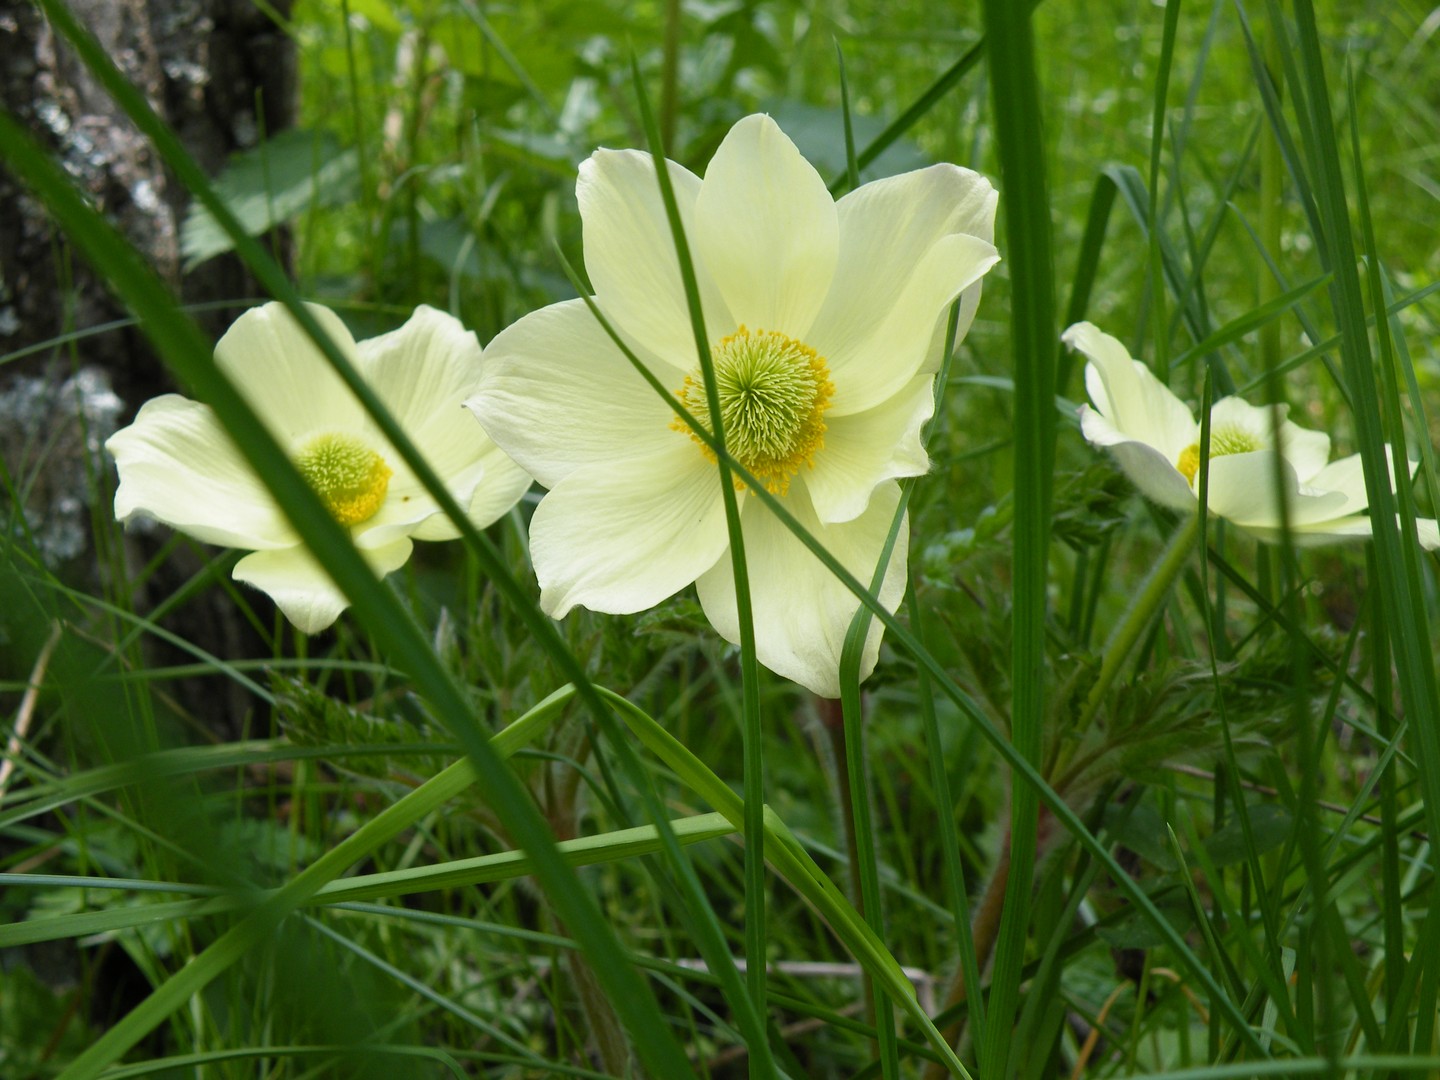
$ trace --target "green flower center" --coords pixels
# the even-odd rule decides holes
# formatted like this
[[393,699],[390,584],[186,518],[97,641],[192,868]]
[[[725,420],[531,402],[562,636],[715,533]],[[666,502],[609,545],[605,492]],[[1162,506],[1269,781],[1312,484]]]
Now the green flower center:
[[[1235,426],[1223,426],[1211,430],[1209,456],[1213,458],[1263,449],[1262,443],[1251,433]],[[1201,463],[1200,446],[1198,442],[1183,450],[1179,457],[1176,467],[1193,487]]]
[[392,472],[380,455],[354,436],[345,434],[324,434],[308,441],[295,458],[296,467],[340,524],[348,526],[361,523],[374,516],[384,502]]
[[[834,390],[825,361],[810,347],[777,331],[750,331],[742,325],[736,332],[713,345],[711,350],[720,409],[728,451],[774,494],[786,495],[791,478],[803,467],[813,467],[813,456],[823,447],[826,428],[823,418]],[[702,421],[709,416],[703,380],[699,371],[688,376],[676,395],[688,411]],[[715,456],[677,416],[670,427],[690,434],[709,459]]]

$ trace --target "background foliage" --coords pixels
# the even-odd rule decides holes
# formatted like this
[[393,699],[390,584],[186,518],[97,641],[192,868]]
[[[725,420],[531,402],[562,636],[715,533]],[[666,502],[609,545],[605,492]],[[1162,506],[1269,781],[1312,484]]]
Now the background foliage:
[[[569,699],[549,708],[510,761],[525,799],[458,783],[350,870],[359,876],[414,871],[311,906],[247,938],[246,893],[302,883],[312,868],[468,749],[448,706],[487,732],[509,725],[571,679],[471,546],[431,546],[330,634],[306,642],[227,576],[234,559],[158,529],[123,537],[107,515],[114,480],[90,425],[116,420],[83,385],[64,391],[80,435],[63,447],[51,425],[6,440],[3,478],[14,509],[39,485],[92,507],[94,566],[80,573],[27,511],[5,510],[0,672],[8,714],[27,729],[1,787],[0,1074],[93,1075],[110,1062],[80,1056],[106,1030],[133,1037],[131,1076],[202,1067],[208,1075],[617,1075],[647,1067],[667,1030],[701,1076],[746,1074],[735,990],[704,971],[676,864],[613,845],[579,879],[660,1004],[657,1033],[626,1031],[584,918],[565,918],[550,887],[459,862],[514,849],[521,801],[566,841],[652,821],[647,795],[676,820],[710,812],[741,779],[739,666],[686,593],[634,618],[573,613],[557,630],[588,677],[633,701],[720,779],[708,795],[695,768],[624,737]],[[769,111],[825,175],[846,186],[839,43],[859,149],[920,106],[862,179],[947,160],[999,177],[1002,137],[1044,156],[1060,317],[1088,317],[1156,363],[1182,398],[1198,402],[1204,382],[1282,401],[1346,453],[1363,445],[1345,334],[1375,341],[1375,371],[1391,370],[1415,457],[1434,440],[1426,412],[1437,373],[1435,212],[1440,116],[1433,15],[1415,3],[1326,5],[1317,28],[1323,71],[1304,47],[1309,6],[1043,2],[1034,11],[1040,122],[991,99],[984,61],[945,81],[985,32],[981,12],[905,3],[479,4],[470,0],[302,0],[276,19],[297,44],[301,74],[297,127],[259,135],[214,181],[246,231],[288,259],[297,292],[339,308],[359,337],[393,327],[418,302],[449,308],[486,340],[527,311],[573,294],[555,250],[582,266],[574,173],[593,148],[646,145],[628,64],[634,57],[673,156],[698,172],[733,121]],[[968,1021],[959,1056],[978,1075],[1339,1075],[1434,1071],[1440,930],[1424,794],[1435,767],[1404,726],[1432,724],[1440,701],[1409,696],[1400,648],[1435,631],[1434,562],[1394,591],[1378,548],[1265,549],[1212,523],[1206,560],[1193,556],[1093,724],[1077,722],[1106,644],[1174,527],[1078,437],[1079,364],[1059,353],[1051,541],[1042,553],[1016,527],[1015,447],[1039,422],[1016,408],[1013,282],[1031,255],[1004,243],[975,326],[956,356],[931,445],[934,468],[913,490],[911,629],[1000,732],[1012,721],[1013,569],[1025,558],[1047,564],[1040,770],[1183,938],[1189,959],[1044,809],[1029,917],[996,947],[995,979],[1019,980],[1016,1001]],[[934,1014],[1011,839],[1009,771],[981,730],[891,637],[867,693],[866,741],[887,948]],[[777,1067],[795,1078],[880,1071],[858,965],[809,897],[768,878],[769,1040]],[[761,684],[767,802],[829,879],[851,889],[833,710],[768,675]],[[744,851],[722,823],[685,852],[732,953],[745,951]],[[215,589],[228,593],[234,653],[206,654],[171,629]],[[226,942],[248,943],[147,1027],[136,1006]],[[180,238],[191,268],[234,249],[237,239],[197,200]],[[388,601],[413,617],[435,668],[430,683],[371,619]],[[534,495],[489,535],[501,566],[534,595],[523,542]],[[1353,230],[1366,291],[1348,306],[1336,232]],[[908,1021],[890,1071],[919,1075],[930,1052]],[[79,334],[55,344],[55,385],[86,353]],[[244,703],[229,726],[194,704],[224,693]],[[58,208],[57,259],[87,249]],[[946,873],[958,866],[969,897],[958,920]],[[0,153],[19,173],[25,148],[6,127]],[[1421,513],[1435,514],[1429,468],[1413,490]],[[959,826],[956,850],[944,847],[941,814]],[[170,585],[175,561],[202,569]],[[1394,316],[1372,323],[1384,288]],[[1340,199],[1355,224],[1324,216]],[[1340,175],[1325,166],[1332,127]]]

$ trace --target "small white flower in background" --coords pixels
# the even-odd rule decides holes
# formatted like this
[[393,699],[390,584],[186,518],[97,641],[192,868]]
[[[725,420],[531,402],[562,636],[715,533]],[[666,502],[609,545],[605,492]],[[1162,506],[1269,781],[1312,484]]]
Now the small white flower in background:
[[[380,577],[405,564],[415,540],[451,540],[459,534],[284,305],[272,302],[244,313],[217,343],[215,361],[245,397]],[[171,393],[145,403],[133,423],[106,441],[121,476],[114,507],[117,520],[151,517],[205,542],[252,551],[234,567],[233,577],[265,591],[300,630],[313,634],[331,625],[349,602],[308,550],[262,482],[245,461],[209,407]],[[422,305],[400,329],[357,344],[338,317],[322,306],[306,306],[382,401],[477,526],[485,526],[507,511],[528,488],[531,478],[480,430],[461,405],[477,385],[482,356],[478,340],[450,315]]]
[[[1286,419],[1287,406],[1255,407],[1232,395],[1212,404],[1207,499],[1207,512],[1226,519],[1261,540],[1278,544],[1283,539],[1280,498],[1283,493],[1291,542],[1302,545],[1371,537],[1371,519],[1364,514],[1369,502],[1359,454],[1329,462],[1330,440],[1326,433],[1304,429]],[[1129,478],[1149,498],[1173,509],[1191,511],[1198,507],[1201,427],[1189,409],[1115,338],[1084,322],[1065,330],[1063,341],[1087,357],[1086,386],[1092,404],[1080,407],[1082,430],[1088,441],[1111,451]],[[1418,521],[1419,541],[1427,548],[1440,547],[1440,532],[1434,520]]]
[[[667,161],[695,265],[729,448],[854,575],[869,583],[899,497],[897,478],[924,474],[929,464],[919,433],[933,411],[937,327],[952,300],[963,294],[960,335],[972,322],[983,276],[998,259],[992,240],[996,193],[983,176],[943,164],[867,184],[835,203],[819,175],[772,120],[756,114],[734,125],[701,178]],[[739,628],[726,523],[714,459],[615,347],[580,299],[534,312],[495,337],[471,407],[492,437],[549,488],[531,523],[531,548],[544,610],[558,619],[577,604],[613,614],[643,611],[696,581],[701,604],[720,635],[735,643]],[[708,413],[679,266],[649,153],[599,150],[581,166],[577,188],[587,269],[597,304],[649,370],[703,423]],[[858,602],[758,499],[741,495],[740,510],[761,663],[824,696],[839,696],[838,667],[844,636]],[[893,612],[905,589],[908,526],[899,539],[878,598]],[[877,621],[865,645],[861,678],[874,669],[882,634]]]

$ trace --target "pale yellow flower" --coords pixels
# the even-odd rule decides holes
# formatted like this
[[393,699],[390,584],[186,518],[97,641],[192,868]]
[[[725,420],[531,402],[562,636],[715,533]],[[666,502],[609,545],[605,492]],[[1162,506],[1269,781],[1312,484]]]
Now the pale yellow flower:
[[[1371,519],[1364,513],[1369,502],[1359,454],[1329,462],[1330,438],[1326,433],[1302,428],[1288,420],[1286,405],[1262,409],[1233,396],[1216,401],[1211,409],[1207,512],[1228,520],[1259,539],[1272,543],[1282,541],[1282,497],[1291,541],[1302,546],[1371,536]],[[1086,383],[1091,405],[1081,407],[1082,432],[1091,443],[1108,449],[1138,488],[1154,501],[1175,509],[1193,511],[1198,505],[1201,427],[1189,409],[1116,339],[1084,321],[1067,329],[1062,340],[1088,357]],[[1418,521],[1420,543],[1429,549],[1440,546],[1435,520]]]
[[[284,305],[273,302],[244,313],[216,345],[215,362],[235,384],[381,577],[405,564],[415,540],[450,540],[459,534]],[[122,523],[137,517],[156,519],[202,541],[250,551],[234,568],[233,577],[265,591],[300,630],[311,634],[330,626],[349,602],[307,549],[260,479],[247,464],[209,407],[172,393],[146,402],[132,424],[106,441],[121,476],[114,511]],[[462,409],[462,402],[476,388],[481,364],[480,344],[452,316],[422,305],[399,330],[357,343],[337,316],[323,307],[309,305],[310,311],[391,412],[477,526],[485,526],[509,509],[528,488],[531,478],[499,449]]]
[[[933,411],[937,327],[952,300],[963,296],[960,335],[968,329],[978,303],[981,278],[999,258],[992,243],[996,194],[983,176],[944,164],[864,185],[836,203],[820,177],[773,121],[757,114],[735,124],[700,179],[674,162],[666,162],[692,250],[730,449],[853,574],[869,582],[899,497],[897,478],[924,474],[929,464],[919,433]],[[727,640],[738,641],[739,629],[722,495],[713,457],[639,376],[578,299],[536,311],[501,333],[487,348],[487,366],[470,406],[494,439],[549,488],[531,524],[531,547],[545,611],[558,618],[577,605],[616,614],[645,610],[695,581],[706,616]],[[708,416],[685,294],[650,154],[601,149],[582,165],[577,187],[587,269],[597,304],[644,363],[703,422]],[[837,696],[841,643],[858,602],[756,497],[741,495],[741,516],[761,663],[823,695]],[[893,612],[905,590],[907,533],[902,532],[878,598]],[[881,629],[876,622],[864,649],[862,676],[874,669]]]

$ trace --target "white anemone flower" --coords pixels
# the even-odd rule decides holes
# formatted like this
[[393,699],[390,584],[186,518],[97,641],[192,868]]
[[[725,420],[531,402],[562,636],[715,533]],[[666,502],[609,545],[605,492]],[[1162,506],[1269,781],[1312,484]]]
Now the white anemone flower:
[[[694,261],[729,449],[852,574],[869,583],[899,499],[897,478],[920,475],[929,467],[919,433],[932,413],[941,316],[961,296],[960,333],[973,321],[982,277],[999,258],[991,241],[997,193],[983,176],[949,164],[868,183],[835,202],[817,172],[769,117],[754,114],[733,125],[701,178],[666,161]],[[531,550],[545,611],[558,619],[577,605],[612,614],[650,608],[695,581],[708,620],[727,641],[738,642],[739,626],[722,494],[714,457],[638,374],[579,299],[533,312],[493,339],[472,409],[491,436],[548,488],[531,524]],[[601,149],[581,166],[577,188],[587,270],[598,306],[642,362],[703,423],[709,415],[675,248],[649,153]],[[858,602],[756,497],[740,494],[741,521],[761,663],[823,696],[839,696],[838,666],[845,633]],[[881,604],[895,611],[906,587],[907,522],[878,593]],[[877,621],[864,647],[861,678],[873,671],[882,634]]]
[[[1281,497],[1291,542],[1304,546],[1372,536],[1371,519],[1364,514],[1369,502],[1359,454],[1329,462],[1330,437],[1323,432],[1304,429],[1287,419],[1288,406],[1256,407],[1232,395],[1214,403],[1211,409],[1207,512],[1222,517],[1264,542],[1283,542]],[[1194,511],[1198,507],[1201,427],[1189,409],[1142,363],[1131,358],[1122,343],[1085,321],[1065,330],[1063,341],[1087,357],[1086,386],[1092,404],[1080,408],[1082,430],[1087,440],[1110,451],[1133,483],[1153,501],[1177,510]],[[1426,548],[1440,547],[1440,534],[1433,519],[1417,521],[1420,541]]]
[[[284,305],[271,303],[243,313],[216,345],[215,362],[237,387],[380,577],[405,564],[415,540],[453,540],[458,532]],[[171,393],[146,402],[133,423],[105,442],[120,471],[114,513],[122,523],[138,517],[156,519],[204,542],[251,551],[234,568],[233,577],[265,591],[299,630],[314,634],[331,625],[349,602],[313,556],[208,406]],[[357,344],[338,317],[322,306],[306,306],[393,415],[477,526],[487,525],[514,505],[530,484],[530,477],[480,430],[461,405],[477,386],[482,354],[476,337],[450,315],[422,305],[400,329]]]

